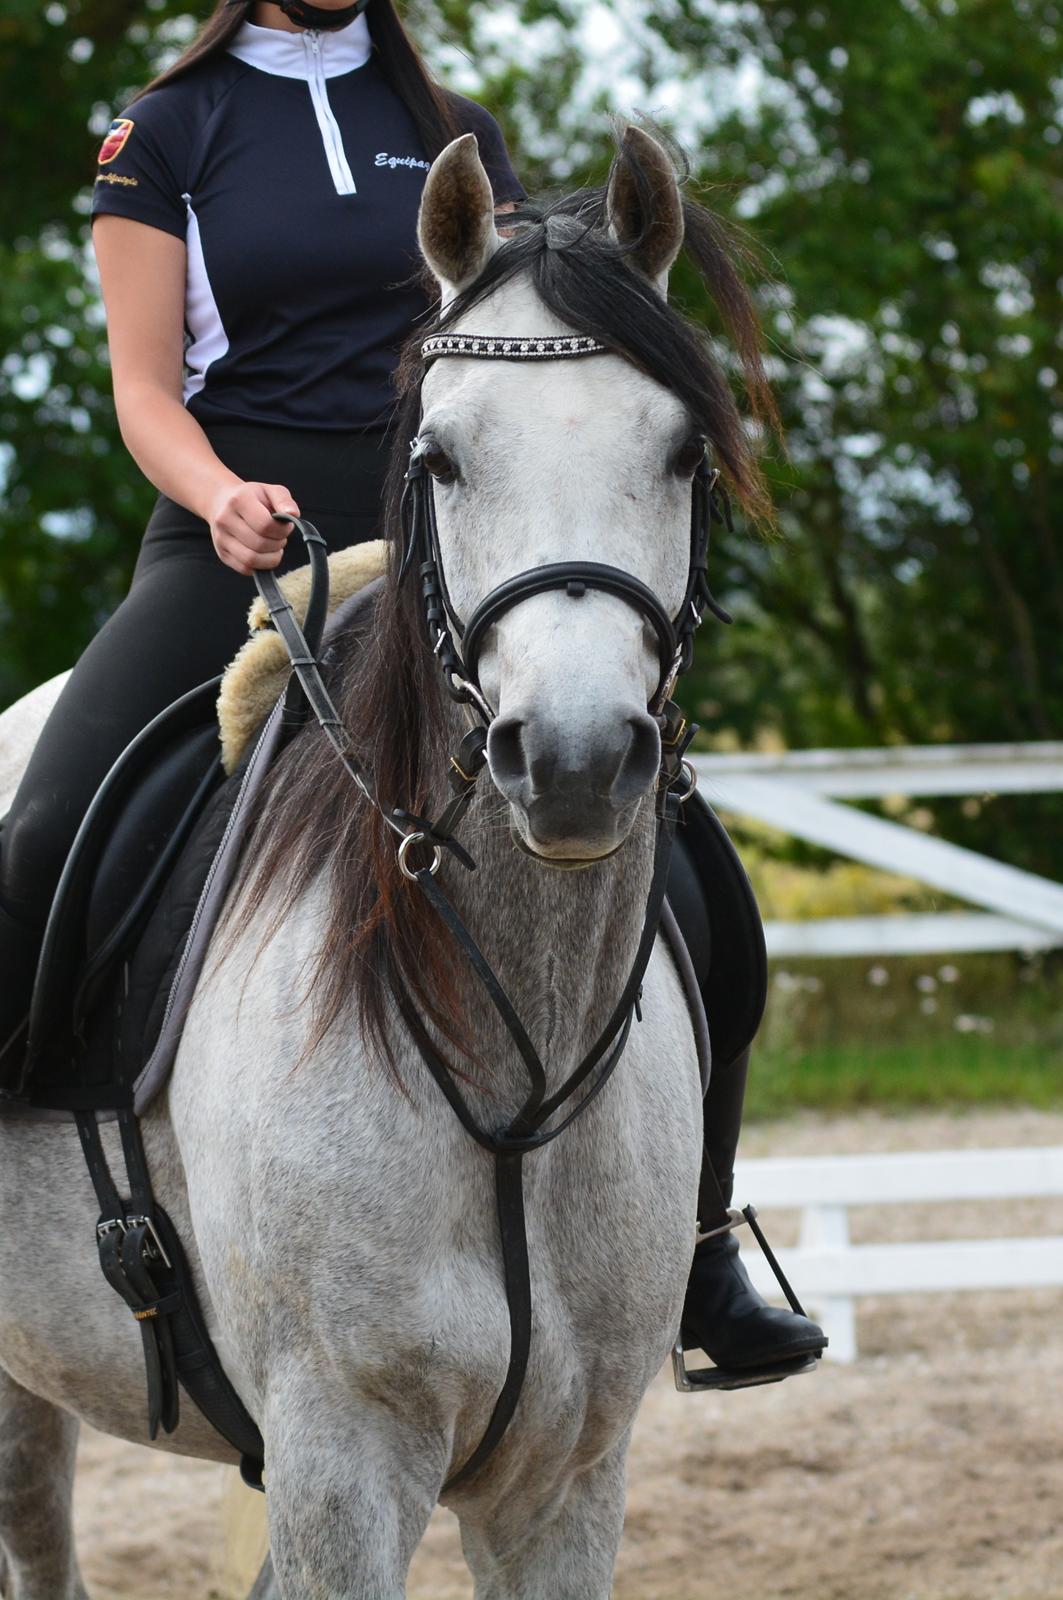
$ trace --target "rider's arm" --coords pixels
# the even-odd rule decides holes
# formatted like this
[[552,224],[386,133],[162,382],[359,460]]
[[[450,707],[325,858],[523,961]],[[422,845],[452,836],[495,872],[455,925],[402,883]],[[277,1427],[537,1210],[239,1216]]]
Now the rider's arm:
[[185,242],[160,228],[115,214],[98,214],[93,220],[93,238],[105,306],[116,411],[123,441],[147,478],[162,492],[208,522],[218,555],[241,573],[277,564],[291,526],[273,522],[270,509],[299,512],[295,500],[282,485],[246,484],[217,457],[201,427],[182,402],[186,252]]
[[93,224],[93,239],[107,316],[108,339],[116,413],[123,441],[147,478],[165,494],[205,519],[219,489],[241,480],[217,458],[197,420],[184,408],[182,397],[186,248],[183,241],[160,229],[122,216],[100,215]]

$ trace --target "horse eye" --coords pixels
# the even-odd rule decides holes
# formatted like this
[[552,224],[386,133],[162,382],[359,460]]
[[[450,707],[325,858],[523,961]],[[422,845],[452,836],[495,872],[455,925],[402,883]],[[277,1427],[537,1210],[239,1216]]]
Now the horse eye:
[[430,444],[424,451],[423,459],[426,468],[436,481],[446,484],[454,482],[457,477],[457,471],[449,457],[438,445]]
[[704,434],[696,434],[687,439],[677,452],[674,461],[674,470],[679,476],[691,477],[704,456],[706,442]]

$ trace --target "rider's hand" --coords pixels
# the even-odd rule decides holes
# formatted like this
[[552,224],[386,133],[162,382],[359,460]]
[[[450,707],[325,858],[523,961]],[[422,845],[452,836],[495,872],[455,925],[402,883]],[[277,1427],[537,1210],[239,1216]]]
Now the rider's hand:
[[221,489],[211,504],[208,515],[211,537],[217,554],[224,563],[242,575],[249,576],[256,570],[272,568],[279,565],[286,541],[292,531],[292,525],[273,520],[273,510],[299,516],[299,508],[290,492],[283,486],[258,482],[234,482]]

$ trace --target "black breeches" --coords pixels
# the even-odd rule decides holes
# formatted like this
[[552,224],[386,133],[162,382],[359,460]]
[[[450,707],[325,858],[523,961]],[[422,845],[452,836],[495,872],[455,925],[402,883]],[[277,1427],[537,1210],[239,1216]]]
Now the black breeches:
[[[43,731],[3,826],[1,901],[22,924],[42,931],[68,849],[98,786],[124,747],[154,716],[183,693],[222,671],[247,636],[247,611],[256,593],[253,582],[224,565],[214,550],[207,523],[160,494],[147,526],[128,594],[80,657]],[[332,549],[377,537],[389,442],[382,433],[354,435],[226,423],[205,429],[219,458],[243,479],[285,485],[304,516],[319,527]],[[292,532],[279,570],[304,563],[305,553],[300,537]]]

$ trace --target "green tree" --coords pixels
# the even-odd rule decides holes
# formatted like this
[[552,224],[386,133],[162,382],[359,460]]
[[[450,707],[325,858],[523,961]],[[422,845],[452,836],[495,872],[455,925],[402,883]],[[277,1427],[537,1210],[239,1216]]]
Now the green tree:
[[0,23],[0,91],[5,109],[5,158],[0,187],[0,702],[5,702],[70,663],[123,593],[154,493],[132,464],[116,431],[104,333],[86,220],[98,140],[123,96],[149,79],[161,32],[181,8],[175,5],[148,7],[125,0],[82,0],[81,5],[38,4],[36,0],[6,0]]

